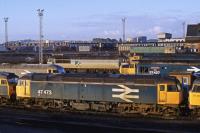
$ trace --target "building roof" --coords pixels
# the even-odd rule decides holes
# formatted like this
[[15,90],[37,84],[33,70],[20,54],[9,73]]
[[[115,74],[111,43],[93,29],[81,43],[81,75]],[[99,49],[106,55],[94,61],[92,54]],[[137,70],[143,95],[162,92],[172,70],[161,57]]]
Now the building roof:
[[13,73],[5,72],[0,72],[0,78],[3,79],[7,79],[18,78],[18,76]]
[[186,36],[200,36],[200,23],[198,24],[192,24],[187,26],[187,32]]
[[187,26],[186,43],[187,42],[196,42],[200,41],[200,23],[198,24],[191,24]]

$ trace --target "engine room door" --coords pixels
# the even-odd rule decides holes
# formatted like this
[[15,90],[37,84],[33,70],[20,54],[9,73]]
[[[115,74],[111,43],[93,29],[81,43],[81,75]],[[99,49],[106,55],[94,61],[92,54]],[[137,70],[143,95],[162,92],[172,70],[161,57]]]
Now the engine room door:
[[161,104],[165,104],[167,101],[167,85],[165,84],[158,84],[158,103]]

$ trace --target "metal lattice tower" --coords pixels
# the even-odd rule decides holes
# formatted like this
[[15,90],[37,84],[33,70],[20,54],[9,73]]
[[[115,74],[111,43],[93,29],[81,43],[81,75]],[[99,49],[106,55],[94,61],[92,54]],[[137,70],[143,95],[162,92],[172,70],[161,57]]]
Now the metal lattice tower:
[[125,42],[125,30],[126,18],[122,18],[122,22],[123,34],[123,42]]
[[38,11],[39,21],[39,33],[40,31],[39,35],[40,33],[39,47],[39,64],[43,64],[43,36],[44,38],[43,33],[43,28],[42,24],[43,14],[44,10],[42,9],[43,10],[39,9],[36,11]]
[[8,43],[8,23],[7,25],[8,21],[8,17],[6,17],[4,18],[5,26],[5,47]]

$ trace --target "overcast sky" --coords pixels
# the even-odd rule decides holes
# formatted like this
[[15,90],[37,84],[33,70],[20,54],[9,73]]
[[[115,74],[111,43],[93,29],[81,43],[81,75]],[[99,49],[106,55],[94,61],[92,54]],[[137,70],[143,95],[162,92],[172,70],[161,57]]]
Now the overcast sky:
[[36,9],[45,9],[43,22],[44,26],[44,38],[51,40],[90,40],[95,37],[112,38],[118,39],[122,37],[122,25],[121,18],[126,16],[126,37],[131,37],[143,35],[149,38],[156,38],[156,34],[160,32],[168,32],[172,33],[174,37],[181,37],[183,33],[182,23],[185,21],[187,24],[200,22],[200,0],[0,0],[0,18],[3,18],[0,22],[0,42],[4,42],[4,24],[3,17],[9,17],[8,27],[9,33],[9,40],[34,39],[39,39],[39,20]]

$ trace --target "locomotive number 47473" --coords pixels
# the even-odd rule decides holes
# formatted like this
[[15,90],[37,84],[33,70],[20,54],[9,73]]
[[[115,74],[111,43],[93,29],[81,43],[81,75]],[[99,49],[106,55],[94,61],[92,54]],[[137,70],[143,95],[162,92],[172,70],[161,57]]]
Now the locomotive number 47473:
[[45,95],[52,95],[52,90],[38,90],[37,92],[38,96]]

